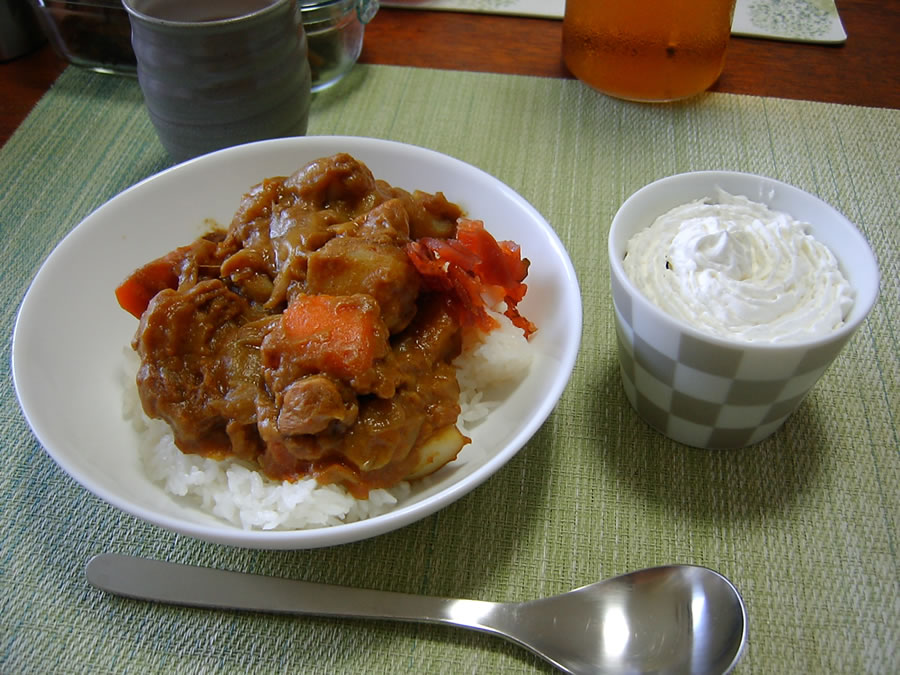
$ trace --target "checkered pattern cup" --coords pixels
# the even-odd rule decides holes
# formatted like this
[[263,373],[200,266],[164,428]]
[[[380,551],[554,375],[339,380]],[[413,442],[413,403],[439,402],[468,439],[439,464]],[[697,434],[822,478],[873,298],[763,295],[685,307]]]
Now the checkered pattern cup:
[[[626,396],[641,418],[669,438],[688,445],[705,448],[735,448],[751,445],[773,434],[797,408],[866,317],[878,297],[879,275],[874,254],[858,229],[831,206],[800,189],[769,178],[732,172],[707,171],[682,174],[658,180],[637,191],[621,206],[612,223],[608,242],[620,369]],[[828,336],[793,344],[746,342],[724,339],[704,333],[663,311],[638,290],[625,273],[623,263],[627,243],[634,233],[649,226],[661,215],[679,205],[705,197],[716,199],[716,188],[760,202],[812,225],[812,235],[831,249],[857,296],[844,325]]]

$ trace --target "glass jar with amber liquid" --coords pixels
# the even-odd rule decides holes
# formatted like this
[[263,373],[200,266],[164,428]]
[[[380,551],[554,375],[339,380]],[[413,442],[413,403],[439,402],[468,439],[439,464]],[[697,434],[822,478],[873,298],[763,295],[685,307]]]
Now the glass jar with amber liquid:
[[735,0],[567,0],[563,24],[563,56],[566,66],[576,77],[599,91],[618,98],[639,101],[668,101],[686,98],[707,90],[721,75],[730,34]]

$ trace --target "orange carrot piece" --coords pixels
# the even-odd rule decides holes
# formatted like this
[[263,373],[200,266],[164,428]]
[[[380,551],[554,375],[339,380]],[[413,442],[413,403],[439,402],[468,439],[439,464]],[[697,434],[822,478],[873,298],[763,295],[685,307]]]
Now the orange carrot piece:
[[360,301],[359,296],[336,296],[324,295],[300,295],[289,304],[282,316],[282,323],[286,337],[302,344],[305,360],[314,361],[325,371],[340,377],[350,378],[361,374],[371,368],[377,355],[379,314],[376,305]]
[[178,275],[172,261],[167,256],[149,263],[138,269],[115,289],[115,295],[120,306],[138,319],[140,318],[154,296],[161,290],[178,287]]

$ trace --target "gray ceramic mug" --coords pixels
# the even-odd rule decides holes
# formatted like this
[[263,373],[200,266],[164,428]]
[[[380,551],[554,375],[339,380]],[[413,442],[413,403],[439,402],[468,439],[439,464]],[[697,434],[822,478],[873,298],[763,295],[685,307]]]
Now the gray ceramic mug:
[[132,44],[137,60],[138,77],[149,115],[162,143],[173,159],[180,161],[226,147],[263,139],[306,134],[311,93],[311,82],[306,41],[296,0],[123,0],[132,26]]

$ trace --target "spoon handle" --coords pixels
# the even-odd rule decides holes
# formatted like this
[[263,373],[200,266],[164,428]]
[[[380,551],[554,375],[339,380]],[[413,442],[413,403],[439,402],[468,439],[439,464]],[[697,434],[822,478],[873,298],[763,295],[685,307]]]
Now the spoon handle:
[[126,597],[186,606],[323,616],[385,619],[448,624],[494,633],[498,631],[478,621],[479,616],[489,616],[501,603],[432,597],[315,583],[193,566],[117,554],[102,554],[90,559],[85,569],[88,581],[99,589]]

